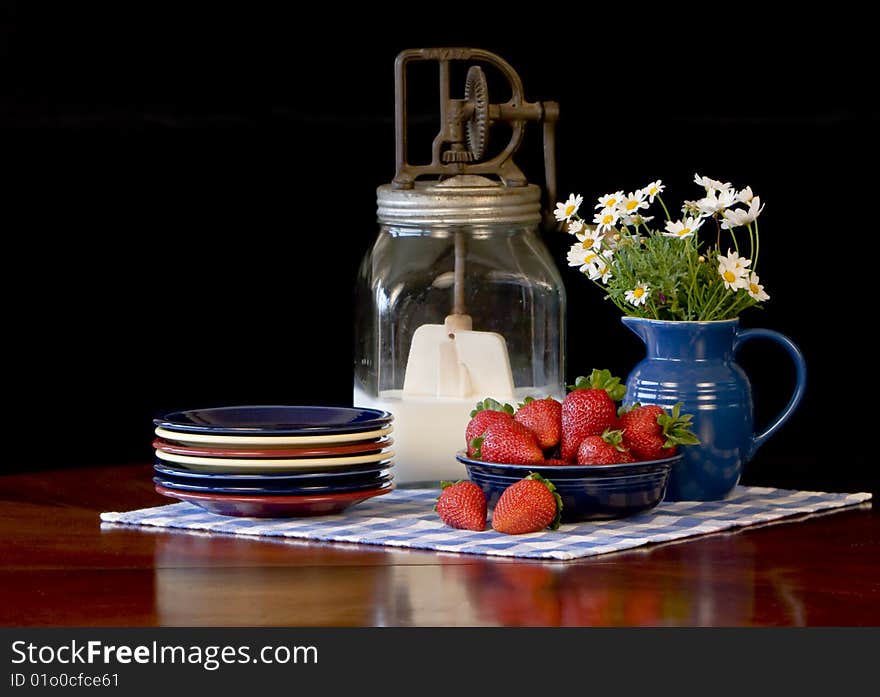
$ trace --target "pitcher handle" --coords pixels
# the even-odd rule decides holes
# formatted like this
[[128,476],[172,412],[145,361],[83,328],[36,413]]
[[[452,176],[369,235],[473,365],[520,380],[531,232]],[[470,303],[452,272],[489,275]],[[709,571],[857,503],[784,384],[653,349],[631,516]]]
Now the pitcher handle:
[[777,343],[785,349],[794,362],[796,373],[796,382],[794,391],[786,406],[771,424],[763,431],[753,437],[752,448],[752,454],[786,422],[800,404],[804,395],[806,386],[806,363],[803,355],[794,342],[784,335],[774,330],[760,329],[748,329],[738,332],[734,344],[733,351],[736,352],[744,342],[754,339],[768,339]]

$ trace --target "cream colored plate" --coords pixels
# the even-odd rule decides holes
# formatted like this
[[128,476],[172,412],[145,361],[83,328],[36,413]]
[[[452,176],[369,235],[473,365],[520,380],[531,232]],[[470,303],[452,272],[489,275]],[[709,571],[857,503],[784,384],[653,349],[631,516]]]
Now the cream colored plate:
[[375,463],[389,461],[394,455],[394,451],[386,450],[367,455],[330,458],[315,458],[259,459],[261,460],[186,456],[156,450],[155,454],[161,460],[182,465],[189,469],[202,471],[227,472],[271,471],[275,472],[316,471],[359,464]]
[[379,430],[318,436],[248,436],[214,435],[176,432],[161,428],[155,428],[155,434],[163,439],[185,444],[242,446],[255,445],[263,447],[308,445],[319,444],[343,444],[375,439],[393,433],[392,425]]

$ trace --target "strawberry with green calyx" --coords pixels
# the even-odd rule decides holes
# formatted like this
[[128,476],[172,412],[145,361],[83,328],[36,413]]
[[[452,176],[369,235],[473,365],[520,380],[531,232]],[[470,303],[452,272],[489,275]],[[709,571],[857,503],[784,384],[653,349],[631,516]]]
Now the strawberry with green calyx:
[[544,455],[531,431],[511,418],[508,422],[491,423],[483,435],[472,440],[470,446],[473,451],[473,458],[488,462],[510,464],[519,464],[526,465],[539,463],[543,461]]
[[477,403],[476,408],[470,412],[471,419],[466,428],[465,440],[468,457],[474,457],[473,449],[471,444],[475,438],[481,437],[491,424],[501,422],[512,422],[515,409],[509,404],[503,404],[491,398],[487,398]]
[[638,403],[620,409],[619,422],[622,429],[624,442],[640,460],[655,460],[670,457],[676,454],[678,445],[697,445],[700,441],[691,429],[693,415],[680,413],[682,404],[678,402],[672,409],[671,413],[657,405],[642,405]]
[[492,528],[498,532],[509,534],[521,534],[541,531],[547,528],[555,530],[561,525],[562,501],[553,484],[536,473],[530,473],[528,476],[506,488],[501,495],[494,509],[492,517]]
[[577,457],[577,465],[606,465],[635,462],[635,458],[623,442],[623,433],[619,430],[605,430],[602,435],[590,435],[585,437],[578,448]]
[[481,531],[485,529],[487,520],[487,504],[485,494],[479,486],[470,481],[462,481],[454,482],[441,481],[442,491],[435,508],[443,522],[449,527],[475,531]]
[[540,448],[546,451],[556,447],[560,443],[562,426],[561,418],[562,410],[562,404],[551,397],[543,399],[535,399],[527,396],[514,415],[514,419],[529,429],[535,436]]
[[611,375],[610,371],[594,369],[589,377],[579,376],[562,403],[562,423],[561,458],[572,462],[576,459],[579,445],[586,436],[600,435],[606,430],[615,428],[617,421],[617,409],[616,402],[622,400],[626,387],[620,383],[620,379]]

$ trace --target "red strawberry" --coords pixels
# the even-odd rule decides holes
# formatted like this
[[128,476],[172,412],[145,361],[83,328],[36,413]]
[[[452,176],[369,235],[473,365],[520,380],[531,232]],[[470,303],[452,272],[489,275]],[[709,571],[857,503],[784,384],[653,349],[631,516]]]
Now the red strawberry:
[[548,450],[556,447],[560,443],[562,425],[561,424],[562,404],[551,397],[544,399],[535,399],[527,397],[514,416],[515,420],[528,428],[535,436],[539,446],[543,450]]
[[470,413],[471,419],[466,428],[465,439],[468,457],[474,457],[473,440],[482,436],[491,424],[499,422],[509,422],[513,420],[514,408],[509,404],[503,404],[491,398],[487,398],[477,404],[475,409]]
[[570,462],[557,458],[550,458],[545,460],[542,464],[542,466],[567,466],[571,464]]
[[666,458],[675,455],[677,451],[676,445],[698,444],[700,439],[690,430],[692,415],[680,415],[681,402],[674,406],[671,414],[658,405],[641,405],[637,403],[630,407],[622,408],[619,420],[620,426],[623,430],[623,442],[641,460],[653,460]]
[[581,441],[588,435],[601,435],[604,431],[615,427],[617,418],[617,408],[615,402],[623,398],[626,386],[620,384],[619,378],[613,377],[608,370],[593,370],[589,378],[579,377],[571,392],[565,398],[562,405],[562,427],[561,450],[562,460],[575,461]]
[[607,430],[601,435],[589,435],[582,440],[577,453],[577,461],[579,465],[608,465],[635,461],[631,454],[622,444],[622,432],[618,430]]
[[481,438],[477,438],[472,441],[474,448],[474,458],[489,462],[511,464],[536,464],[543,461],[544,456],[531,431],[524,426],[512,420],[508,422],[502,422],[491,424]]
[[479,486],[469,481],[460,481],[455,483],[443,481],[441,485],[443,489],[435,509],[444,523],[452,528],[479,531],[485,530],[487,518],[487,504],[485,494]]
[[510,534],[520,534],[540,531],[548,527],[555,530],[559,527],[562,508],[562,502],[553,484],[537,474],[534,473],[508,487],[502,493],[493,511],[492,526],[495,531]]

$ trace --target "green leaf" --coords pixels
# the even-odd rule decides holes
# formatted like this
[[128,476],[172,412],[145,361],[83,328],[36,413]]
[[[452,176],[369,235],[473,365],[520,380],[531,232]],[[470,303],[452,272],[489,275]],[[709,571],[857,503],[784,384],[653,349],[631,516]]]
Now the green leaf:
[[481,451],[481,447],[484,440],[483,437],[472,438],[470,445],[473,452],[473,458],[478,460],[482,459]]
[[570,390],[583,389],[603,389],[607,391],[612,400],[616,402],[622,400],[626,392],[626,387],[620,383],[620,378],[613,376],[609,370],[605,369],[594,369],[589,376],[580,376],[576,379],[575,384],[568,386]]
[[505,403],[504,404],[492,398],[488,397],[476,404],[476,408],[469,413],[472,419],[475,415],[481,411],[498,411],[507,413],[512,415],[516,412],[512,405]]
[[528,396],[524,398],[523,402],[518,404],[518,408],[521,408],[527,404],[531,403],[532,402],[536,399],[530,396]]
[[606,429],[601,436],[605,442],[615,447],[618,451],[623,452],[625,448],[622,446],[623,436],[623,430],[618,430]]
[[657,423],[662,427],[662,433],[666,438],[663,447],[670,448],[676,445],[699,445],[700,441],[696,434],[691,430],[693,415],[689,414],[681,414],[682,403],[678,402],[672,408],[671,412],[665,412],[657,416]]
[[568,386],[568,390],[587,389],[591,387],[590,380],[587,376],[578,376],[576,379],[574,384]]

